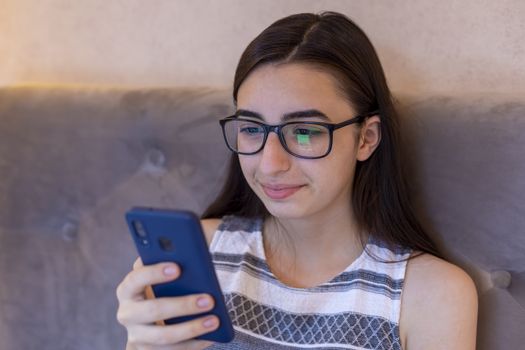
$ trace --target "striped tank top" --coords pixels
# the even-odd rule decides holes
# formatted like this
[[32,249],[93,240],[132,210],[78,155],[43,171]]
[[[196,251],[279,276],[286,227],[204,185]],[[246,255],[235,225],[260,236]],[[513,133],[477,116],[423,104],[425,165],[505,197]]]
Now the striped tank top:
[[[361,255],[341,273],[326,283],[310,288],[296,288],[285,285],[274,276],[266,261],[262,236],[263,219],[249,219],[225,215],[214,236],[209,248],[235,332],[235,339],[227,344],[215,343],[207,349],[273,349],[277,350],[310,349],[401,349],[399,326],[400,308],[406,261],[399,261],[409,257],[409,249],[390,250],[370,239]],[[393,263],[380,262],[370,256],[366,252],[385,261],[398,261]]]

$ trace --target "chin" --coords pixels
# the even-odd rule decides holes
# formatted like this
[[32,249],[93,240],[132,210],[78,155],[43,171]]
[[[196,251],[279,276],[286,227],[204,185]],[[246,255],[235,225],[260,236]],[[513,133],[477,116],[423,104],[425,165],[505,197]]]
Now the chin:
[[308,216],[308,213],[305,207],[297,204],[298,203],[276,203],[272,202],[268,203],[268,201],[263,201],[263,203],[266,208],[271,215],[279,219],[299,219]]
[[298,219],[303,218],[309,215],[309,209],[302,191],[301,190],[291,195],[290,197],[282,199],[273,199],[268,196],[260,186],[255,185],[251,188],[259,198],[269,213],[273,216],[280,219]]

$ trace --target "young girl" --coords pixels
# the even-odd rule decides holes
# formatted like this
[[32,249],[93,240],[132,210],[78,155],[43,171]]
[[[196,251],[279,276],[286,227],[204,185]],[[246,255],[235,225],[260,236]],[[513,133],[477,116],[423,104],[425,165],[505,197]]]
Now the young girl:
[[473,282],[464,271],[442,259],[434,244],[422,229],[411,208],[398,154],[398,120],[379,60],[369,39],[352,21],[339,13],[325,12],[319,15],[305,14],[292,15],[275,22],[252,41],[242,55],[235,74],[233,97],[237,113],[220,121],[228,148],[233,152],[227,180],[219,197],[204,213],[202,222],[235,331],[235,340],[227,345],[191,340],[218,327],[217,317],[201,318],[176,325],[158,326],[152,322],[178,316],[200,313],[213,307],[213,301],[207,294],[147,300],[143,293],[147,286],[178,278],[181,272],[175,264],[165,263],[144,267],[139,260],[117,289],[119,303],[118,320],[128,331],[128,349],[201,349],[209,346],[214,349],[475,349],[477,310],[477,295]]

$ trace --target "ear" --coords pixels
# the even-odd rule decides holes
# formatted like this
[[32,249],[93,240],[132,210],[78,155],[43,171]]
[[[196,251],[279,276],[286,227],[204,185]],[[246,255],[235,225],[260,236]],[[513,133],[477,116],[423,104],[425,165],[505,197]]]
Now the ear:
[[368,159],[373,153],[378,146],[380,142],[381,138],[380,118],[376,114],[366,119],[360,130],[357,154],[356,158],[360,161],[364,161]]

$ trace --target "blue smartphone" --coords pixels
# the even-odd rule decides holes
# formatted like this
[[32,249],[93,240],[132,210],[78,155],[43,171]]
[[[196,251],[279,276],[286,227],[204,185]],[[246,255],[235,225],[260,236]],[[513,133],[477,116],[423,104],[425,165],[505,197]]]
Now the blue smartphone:
[[220,288],[206,240],[198,217],[191,211],[135,207],[126,212],[126,220],[138,252],[145,266],[162,262],[176,262],[182,270],[179,278],[170,282],[152,285],[154,297],[173,297],[191,294],[206,293],[211,295],[215,301],[215,305],[213,309],[200,314],[173,318],[164,321],[165,324],[173,324],[187,321],[199,317],[210,314],[216,315],[220,321],[220,325],[217,330],[201,335],[197,339],[226,343],[231,341],[235,334],[225,304],[224,297]]

